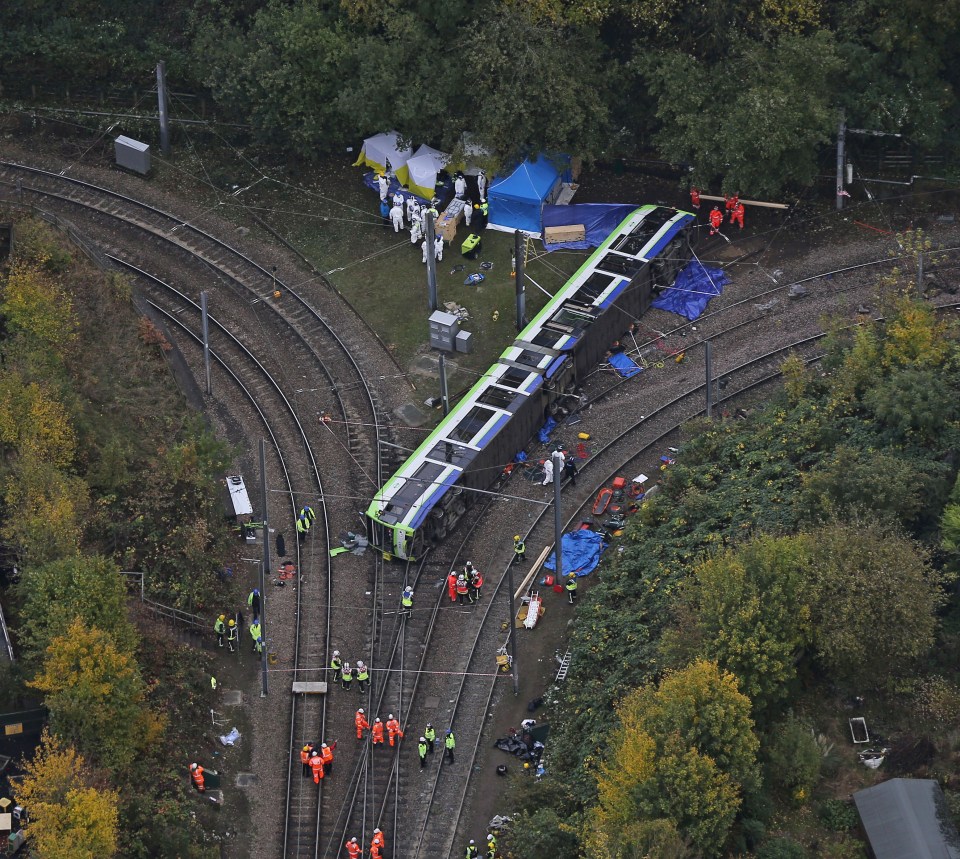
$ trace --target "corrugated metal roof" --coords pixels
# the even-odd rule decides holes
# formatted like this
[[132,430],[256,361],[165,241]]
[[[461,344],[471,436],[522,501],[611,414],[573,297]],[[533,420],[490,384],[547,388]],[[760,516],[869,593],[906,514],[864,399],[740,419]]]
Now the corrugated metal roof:
[[936,780],[896,778],[855,793],[853,797],[871,848],[876,859],[960,859],[960,836],[950,816],[942,790]]

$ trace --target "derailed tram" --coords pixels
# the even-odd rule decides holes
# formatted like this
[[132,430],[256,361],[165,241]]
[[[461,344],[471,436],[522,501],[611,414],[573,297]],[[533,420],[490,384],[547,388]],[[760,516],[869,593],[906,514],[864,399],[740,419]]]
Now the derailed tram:
[[518,451],[524,449],[545,419],[576,397],[580,380],[597,367],[612,342],[648,310],[655,295],[672,283],[691,258],[694,215],[667,207],[643,206],[627,217],[523,330],[489,370],[377,493],[366,512],[369,542],[391,558],[416,560],[426,548],[443,540],[477,499],[496,482]]

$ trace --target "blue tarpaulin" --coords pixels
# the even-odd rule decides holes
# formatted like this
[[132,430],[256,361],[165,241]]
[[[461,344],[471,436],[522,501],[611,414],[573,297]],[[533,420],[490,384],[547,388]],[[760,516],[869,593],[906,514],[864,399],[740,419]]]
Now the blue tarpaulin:
[[545,205],[542,211],[542,224],[544,229],[554,226],[583,225],[585,229],[585,241],[544,244],[545,249],[549,251],[560,249],[585,249],[599,246],[610,236],[623,220],[636,210],[637,206],[622,204],[576,204],[563,206]]
[[723,269],[705,268],[699,260],[693,259],[679,274],[673,286],[667,287],[657,299],[652,302],[653,307],[675,313],[691,321],[697,319],[702,313],[711,299],[720,295],[725,284],[729,282],[729,277]]
[[641,372],[642,368],[637,365],[634,361],[625,354],[621,353],[615,353],[606,360],[613,366],[622,377],[629,378]]
[[542,443],[546,443],[549,439],[552,432],[557,425],[557,421],[552,417],[548,417],[545,422],[544,426],[540,430],[538,434],[539,441]]
[[[563,534],[561,541],[562,561],[562,574],[566,576],[573,572],[579,577],[585,576],[591,572],[598,566],[601,556],[607,545],[600,533],[587,529],[583,529]],[[554,551],[543,565],[548,570],[556,570],[556,560]]]

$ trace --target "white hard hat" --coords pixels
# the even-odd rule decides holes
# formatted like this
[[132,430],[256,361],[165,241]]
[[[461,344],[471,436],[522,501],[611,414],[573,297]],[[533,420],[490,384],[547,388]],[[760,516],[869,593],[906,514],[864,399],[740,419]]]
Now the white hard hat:
[[390,719],[394,719],[394,715],[392,713],[387,717]]
[[364,714],[364,712],[365,712],[363,708],[359,708],[358,711],[359,714]]
[[375,834],[379,833],[382,831],[378,828],[375,828],[374,831]]
[[340,651],[338,650],[334,650],[333,652],[333,656],[336,657],[340,655]]
[[376,717],[375,720],[375,722],[381,722],[381,719],[378,717]]
[[420,742],[426,742],[426,738],[423,736],[420,737]]
[[322,743],[321,746],[323,748],[327,748],[327,744],[326,743]]

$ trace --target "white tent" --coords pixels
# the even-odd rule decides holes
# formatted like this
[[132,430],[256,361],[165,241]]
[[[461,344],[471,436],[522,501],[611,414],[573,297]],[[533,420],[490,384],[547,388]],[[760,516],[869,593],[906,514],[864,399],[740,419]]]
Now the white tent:
[[446,167],[450,159],[449,155],[424,144],[417,151],[406,163],[408,174],[407,182],[411,192],[426,199],[433,197],[439,172]]
[[400,135],[394,131],[374,135],[365,139],[358,158],[354,166],[365,164],[375,170],[382,173],[386,172],[389,161],[389,166],[401,184],[407,183],[407,164],[413,151],[409,147],[401,147]]

